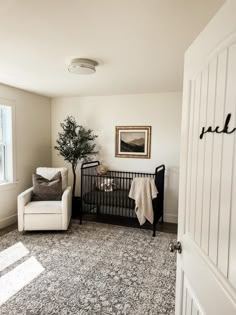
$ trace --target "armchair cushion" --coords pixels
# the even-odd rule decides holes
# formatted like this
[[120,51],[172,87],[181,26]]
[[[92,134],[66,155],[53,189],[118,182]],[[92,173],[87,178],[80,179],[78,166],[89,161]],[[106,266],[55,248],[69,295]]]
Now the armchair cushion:
[[42,214],[61,214],[62,212],[62,206],[61,201],[37,201],[33,202],[30,202],[25,206],[24,211],[25,214],[37,214],[35,213]]
[[45,201],[52,200],[56,201],[57,200],[61,200],[62,192],[62,181],[61,172],[59,172],[50,179],[45,178],[42,176],[37,174],[33,174],[33,190],[32,201]]

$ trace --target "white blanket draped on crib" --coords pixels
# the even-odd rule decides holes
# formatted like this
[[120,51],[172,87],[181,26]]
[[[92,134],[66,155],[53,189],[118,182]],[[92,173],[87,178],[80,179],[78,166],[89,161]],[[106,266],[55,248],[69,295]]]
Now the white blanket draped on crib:
[[137,177],[132,180],[129,196],[130,198],[135,200],[135,211],[140,224],[141,225],[143,225],[147,219],[152,224],[154,220],[154,216],[152,203],[152,199],[156,198],[158,192],[155,185],[154,179],[150,177]]

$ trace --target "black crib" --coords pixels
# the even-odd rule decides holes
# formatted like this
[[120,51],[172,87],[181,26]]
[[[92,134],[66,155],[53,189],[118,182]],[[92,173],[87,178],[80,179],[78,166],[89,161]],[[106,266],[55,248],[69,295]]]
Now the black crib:
[[[81,164],[81,200],[80,219],[82,224],[82,214],[95,214],[97,218],[101,219],[102,216],[113,216],[114,220],[118,217],[133,218],[137,218],[134,210],[135,206],[134,200],[128,197],[132,180],[136,177],[150,177],[154,178],[158,193],[157,198],[153,199],[154,220],[153,227],[153,236],[155,236],[156,229],[156,225],[160,219],[163,224],[164,189],[165,166],[161,165],[156,168],[155,173],[128,172],[120,171],[109,171],[104,175],[98,175],[95,168],[101,163],[99,161],[94,161]],[[104,180],[104,179],[113,183],[113,189],[110,191],[105,189],[99,189]]]

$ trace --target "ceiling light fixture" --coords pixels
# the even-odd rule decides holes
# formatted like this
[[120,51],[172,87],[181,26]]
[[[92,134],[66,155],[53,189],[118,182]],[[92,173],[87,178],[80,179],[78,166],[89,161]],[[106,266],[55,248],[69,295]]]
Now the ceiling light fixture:
[[95,61],[90,59],[80,58],[75,58],[77,59],[72,59],[70,64],[68,67],[68,71],[75,74],[79,74],[83,75],[92,74],[96,72],[96,68],[95,67],[99,64]]

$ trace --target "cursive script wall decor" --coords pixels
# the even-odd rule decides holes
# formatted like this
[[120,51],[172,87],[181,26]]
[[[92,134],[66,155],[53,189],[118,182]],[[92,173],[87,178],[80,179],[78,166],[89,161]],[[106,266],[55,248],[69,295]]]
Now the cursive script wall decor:
[[231,117],[231,113],[229,113],[226,118],[224,126],[222,130],[221,131],[219,126],[218,126],[213,129],[212,125],[211,127],[210,125],[206,130],[205,127],[202,127],[202,131],[200,135],[200,139],[202,139],[204,135],[204,134],[209,133],[216,133],[221,134],[219,133],[231,134],[236,131],[236,128],[234,128],[231,130],[229,130],[229,124]]

